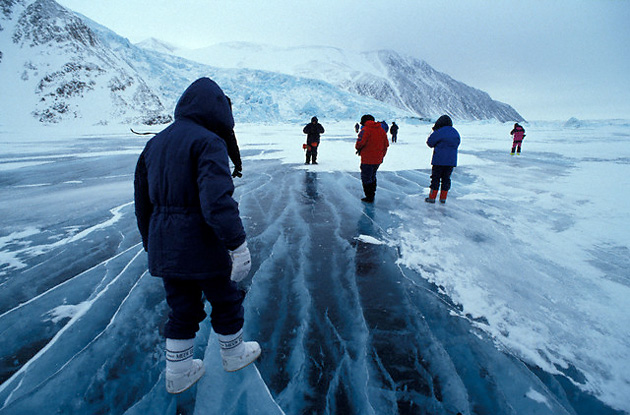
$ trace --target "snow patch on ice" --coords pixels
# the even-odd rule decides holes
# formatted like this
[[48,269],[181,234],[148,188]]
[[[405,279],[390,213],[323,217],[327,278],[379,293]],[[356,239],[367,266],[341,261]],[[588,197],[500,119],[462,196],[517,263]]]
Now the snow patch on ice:
[[533,389],[531,389],[526,393],[526,397],[535,401],[536,402],[546,405],[548,408],[552,409],[551,405],[549,404],[548,400],[545,396],[538,392]]
[[29,244],[22,240],[40,232],[40,230],[35,228],[28,228],[21,231],[12,233],[6,236],[0,238],[0,276],[5,275],[9,269],[15,270],[24,268],[27,265],[18,258],[20,250],[10,246],[11,245],[24,246]]
[[362,242],[377,245],[385,245],[386,243],[374,237],[367,235],[358,235],[360,236],[353,238],[355,239]]
[[90,302],[85,302],[75,305],[62,305],[50,310],[48,314],[49,318],[48,319],[55,323],[67,318],[72,318],[76,315],[80,313],[84,313],[90,305]]

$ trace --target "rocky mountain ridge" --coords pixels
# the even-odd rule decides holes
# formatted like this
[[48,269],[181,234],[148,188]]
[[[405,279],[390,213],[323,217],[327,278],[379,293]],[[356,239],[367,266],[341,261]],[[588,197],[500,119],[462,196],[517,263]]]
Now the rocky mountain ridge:
[[[376,113],[379,118],[433,118],[445,112],[459,119],[496,119],[502,121],[523,120],[509,105],[494,101],[485,93],[458,82],[434,70],[424,62],[389,51],[368,52],[357,62],[341,62],[333,57],[316,62],[315,67],[288,72],[262,66],[225,65],[179,56],[174,47],[164,42],[146,42],[140,47],[102,26],[61,6],[53,0],[0,0],[0,70],[3,74],[0,110],[6,117],[0,124],[31,118],[43,123],[58,123],[73,119],[83,119],[95,124],[121,123],[162,124],[172,121],[172,110],[181,92],[198,77],[207,76],[218,82],[234,102],[235,118],[240,122],[286,122],[301,121],[315,114],[323,118],[340,119],[356,119],[366,112]],[[368,70],[356,69],[364,61],[375,62]]]

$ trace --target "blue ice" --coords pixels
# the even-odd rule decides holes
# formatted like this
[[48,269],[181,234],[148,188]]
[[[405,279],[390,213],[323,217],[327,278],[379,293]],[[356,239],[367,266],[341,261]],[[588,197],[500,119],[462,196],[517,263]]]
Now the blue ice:
[[[547,374],[501,347],[462,313],[461,307],[419,272],[400,265],[398,248],[390,243],[392,230],[406,226],[400,209],[412,216],[423,206],[407,207],[402,198],[420,194],[428,185],[427,170],[380,172],[376,204],[362,205],[358,172],[323,172],[295,169],[293,165],[267,160],[248,162],[244,177],[236,181],[236,192],[254,262],[251,277],[242,288],[247,289],[245,337],[259,341],[264,353],[256,363],[237,373],[222,372],[216,336],[206,321],[196,340],[196,354],[207,365],[207,374],[195,387],[178,396],[167,395],[164,386],[164,348],[161,330],[168,312],[160,280],[150,276],[135,224],[132,201],[133,168],[142,144],[135,145],[136,154],[115,150],[129,145],[128,138],[93,139],[79,150],[88,153],[96,142],[112,154],[90,158],[62,157],[53,149],[40,155],[46,162],[3,171],[0,182],[1,252],[4,265],[0,266],[0,414],[60,413],[71,414],[453,414],[618,414],[561,376]],[[433,222],[446,224],[463,219],[455,207],[426,213]],[[480,231],[469,235],[481,241],[489,236]],[[461,173],[459,185],[464,188],[469,177]]]

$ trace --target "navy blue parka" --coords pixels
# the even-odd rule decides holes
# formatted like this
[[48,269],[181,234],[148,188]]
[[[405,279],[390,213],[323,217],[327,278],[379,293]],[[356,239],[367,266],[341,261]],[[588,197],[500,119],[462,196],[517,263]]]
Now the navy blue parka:
[[245,242],[246,236],[239,214],[238,204],[232,197],[234,188],[229,168],[226,141],[219,136],[223,131],[234,129],[234,121],[228,100],[218,85],[208,78],[201,78],[190,85],[180,98],[176,106],[174,123],[151,139],[140,156],[136,168],[134,184],[136,216],[144,247],[149,256],[149,270],[152,275],[167,278],[202,279],[230,275],[231,265],[228,249],[233,250]]
[[452,120],[446,115],[442,115],[436,122],[433,128],[433,133],[428,137],[427,144],[429,147],[434,148],[431,165],[447,166],[451,166],[455,167],[457,164],[457,157],[458,147],[461,141],[460,136],[456,129],[452,125]]

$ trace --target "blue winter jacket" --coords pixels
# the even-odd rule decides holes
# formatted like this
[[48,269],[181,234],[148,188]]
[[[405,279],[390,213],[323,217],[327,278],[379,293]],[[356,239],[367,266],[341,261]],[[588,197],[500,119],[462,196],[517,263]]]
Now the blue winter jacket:
[[427,146],[434,148],[434,150],[431,165],[449,166],[457,166],[457,152],[460,141],[460,136],[456,129],[451,126],[444,126],[434,131],[429,137],[427,141]]
[[234,127],[233,115],[226,97],[218,85],[208,78],[201,78],[193,83],[180,97],[175,110],[175,122],[150,140],[141,154],[137,164],[134,183],[136,216],[144,247],[148,252],[150,273],[155,276],[173,278],[200,279],[230,275],[231,265],[228,249],[235,249],[245,241],[246,236],[240,217],[237,203],[232,197],[234,189],[229,168],[226,142],[214,132],[230,130]]

